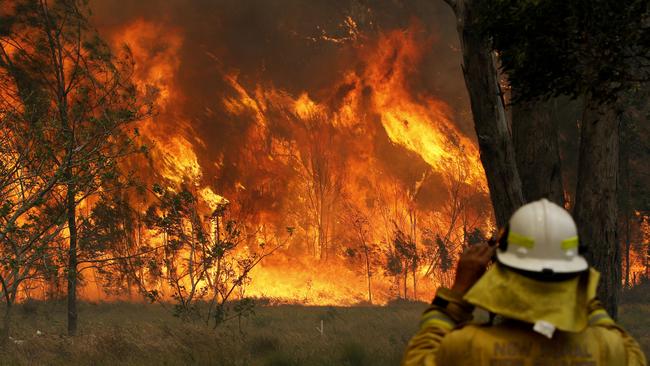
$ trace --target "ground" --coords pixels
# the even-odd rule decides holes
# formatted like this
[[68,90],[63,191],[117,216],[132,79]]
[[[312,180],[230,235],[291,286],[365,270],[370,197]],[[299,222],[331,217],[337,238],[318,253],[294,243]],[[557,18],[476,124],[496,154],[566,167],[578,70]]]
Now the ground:
[[[257,306],[254,314],[240,323],[235,319],[216,330],[200,322],[185,322],[172,316],[171,308],[159,305],[124,303],[80,304],[80,335],[75,338],[63,337],[66,328],[64,303],[50,304],[32,302],[17,307],[15,315],[15,323],[8,352],[0,352],[0,365],[263,365],[273,366],[296,365],[398,365],[405,345],[416,329],[420,313],[427,305],[422,303],[404,303],[383,307],[358,306],[350,307]],[[650,350],[650,304],[628,303],[621,308],[620,323],[641,342],[647,355]],[[318,331],[323,320],[323,335]]]

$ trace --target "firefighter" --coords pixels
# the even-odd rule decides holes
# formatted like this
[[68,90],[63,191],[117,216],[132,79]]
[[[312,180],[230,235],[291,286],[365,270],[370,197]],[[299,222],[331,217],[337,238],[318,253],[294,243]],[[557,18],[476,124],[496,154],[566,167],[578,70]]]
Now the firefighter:
[[[580,245],[575,223],[569,213],[558,205],[543,199],[523,206],[516,211],[494,245],[480,244],[468,248],[459,260],[455,282],[451,289],[440,288],[428,309],[422,317],[419,331],[409,343],[401,365],[446,366],[557,366],[646,365],[645,357],[636,341],[613,321],[595,297],[600,274],[588,265],[583,255],[585,248]],[[469,324],[475,306],[486,310],[493,316],[483,324]],[[490,265],[496,253],[496,262]]]

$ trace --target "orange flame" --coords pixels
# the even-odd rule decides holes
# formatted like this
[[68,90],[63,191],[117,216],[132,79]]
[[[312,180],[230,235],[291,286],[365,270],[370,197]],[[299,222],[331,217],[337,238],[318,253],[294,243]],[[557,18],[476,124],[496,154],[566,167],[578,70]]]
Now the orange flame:
[[[303,181],[304,175],[314,174],[315,162],[305,158],[311,154],[325,154],[327,169],[334,170],[336,183],[327,182],[329,191],[319,204],[321,210],[330,210],[320,229],[311,224],[304,227],[300,240],[306,242],[289,244],[300,249],[297,253],[290,247],[266,259],[251,272],[252,282],[245,294],[303,303],[348,305],[364,300],[366,293],[365,277],[340,254],[324,263],[305,252],[315,240],[331,241],[335,232],[345,234],[341,202],[345,200],[362,209],[372,224],[368,234],[368,241],[377,246],[381,256],[391,251],[393,229],[398,227],[406,231],[414,217],[419,217],[412,230],[419,251],[424,251],[423,237],[430,231],[439,232],[449,243],[452,258],[460,249],[469,222],[476,227],[489,227],[490,222],[482,209],[486,207],[485,200],[476,207],[463,206],[466,221],[461,225],[460,209],[439,202],[432,207],[418,208],[419,193],[423,186],[437,186],[446,196],[461,186],[466,197],[455,197],[463,200],[488,193],[475,142],[460,132],[452,120],[450,107],[430,94],[414,92],[411,83],[429,43],[415,38],[418,31],[416,24],[409,29],[387,32],[368,44],[357,48],[359,62],[366,67],[352,67],[329,87],[314,94],[306,91],[293,95],[264,81],[247,88],[239,79],[240,71],[225,71],[222,78],[232,91],[221,100],[225,113],[223,119],[246,118],[253,122],[247,131],[247,148],[242,153],[268,170],[289,171],[298,164],[300,171],[286,178],[293,205],[304,211],[314,200],[311,183]],[[249,190],[250,183],[238,181],[223,193],[206,184],[206,174],[195,148],[205,143],[178,110],[185,100],[175,79],[180,64],[183,39],[182,33],[141,19],[114,33],[114,44],[128,43],[136,63],[136,81],[141,88],[156,89],[159,115],[146,123],[141,132],[156,143],[152,155],[156,170],[172,184],[178,185],[188,180],[198,185],[197,194],[210,208],[227,201],[236,204]],[[395,147],[409,151],[423,161],[428,170],[407,185],[390,177],[372,152],[378,126]],[[311,214],[305,211],[295,217],[286,212],[259,211],[251,225],[297,226]],[[374,266],[372,277],[375,302],[385,302],[395,295],[395,278],[385,275],[381,266]],[[426,276],[423,266],[417,270],[419,297],[427,299],[438,282]],[[299,125],[307,129],[299,138],[278,137],[272,130],[279,122],[299,131]],[[345,21],[350,30],[349,42],[359,42],[357,25],[351,18]],[[223,168],[224,156],[211,157],[217,172]],[[337,146],[355,151],[344,154],[333,150]],[[257,182],[263,187],[269,180],[261,174]],[[431,183],[432,176],[446,178],[435,183]]]

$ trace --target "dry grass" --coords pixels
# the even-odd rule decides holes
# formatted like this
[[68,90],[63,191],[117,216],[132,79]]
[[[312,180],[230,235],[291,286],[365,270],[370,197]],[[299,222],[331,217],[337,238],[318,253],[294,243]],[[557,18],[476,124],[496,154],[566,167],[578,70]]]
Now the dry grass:
[[[13,338],[25,341],[21,344],[10,344],[9,352],[0,354],[0,365],[267,365],[271,366],[292,365],[397,365],[408,340],[415,330],[424,304],[409,304],[387,307],[356,307],[350,308],[289,306],[257,307],[253,316],[242,321],[241,330],[236,319],[215,331],[199,322],[190,323],[174,318],[168,309],[155,305],[121,303],[83,304],[80,309],[80,335],[74,339],[62,335],[65,331],[65,313],[64,304],[31,303],[16,310]],[[324,324],[324,336],[316,330],[322,319]],[[45,335],[36,335],[37,329]]]
[[622,300],[625,305],[620,310],[620,322],[622,326],[634,336],[640,344],[645,353],[648,360],[650,360],[650,331],[650,280],[646,280],[645,282],[630,289],[623,292]]
[[[266,365],[271,366],[314,365],[397,365],[407,341],[416,329],[420,313],[426,305],[409,303],[385,307],[354,307],[350,308],[289,306],[257,307],[253,316],[243,321],[240,331],[237,321],[233,321],[215,331],[201,323],[187,323],[173,317],[168,309],[155,305],[120,303],[98,304],[82,304],[80,315],[80,335],[75,338],[65,337],[65,313],[64,304],[29,303],[17,308],[13,338],[24,341],[20,344],[11,343],[7,352],[0,353],[0,365]],[[621,322],[642,344],[647,354],[650,349],[650,304],[626,304],[621,311]],[[320,335],[316,328],[324,321],[324,336]],[[45,334],[36,335],[37,329]]]

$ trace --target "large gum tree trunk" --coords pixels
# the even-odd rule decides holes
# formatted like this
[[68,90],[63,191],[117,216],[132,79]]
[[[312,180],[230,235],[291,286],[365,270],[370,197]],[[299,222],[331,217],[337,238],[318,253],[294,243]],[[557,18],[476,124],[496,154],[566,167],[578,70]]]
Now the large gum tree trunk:
[[501,227],[505,225],[512,213],[524,203],[520,178],[517,169],[514,150],[506,118],[504,105],[495,65],[495,58],[490,46],[490,42],[478,33],[473,25],[478,19],[472,8],[474,2],[470,0],[445,0],[455,12],[463,59],[463,73],[470,100],[479,147],[482,164],[485,171],[497,225]]
[[619,187],[618,191],[619,207],[619,231],[622,235],[622,240],[624,251],[625,271],[623,275],[625,288],[629,288],[631,284],[630,273],[631,226],[631,221],[633,217],[632,209],[630,199],[631,190],[630,173],[630,166],[629,126],[627,121],[621,120],[619,127]]
[[557,121],[552,115],[553,101],[541,101],[537,102],[518,102],[512,105],[512,133],[518,172],[521,180],[524,199],[529,202],[545,198],[562,206],[564,205],[564,195],[561,172]]
[[619,151],[619,114],[611,104],[599,104],[587,98],[581,126],[581,137],[579,159],[578,184],[576,194],[575,216],[581,242],[588,246],[587,259],[602,275],[598,295],[609,313],[616,318],[621,284],[621,254],[617,239],[617,227],[618,209],[617,194]]

